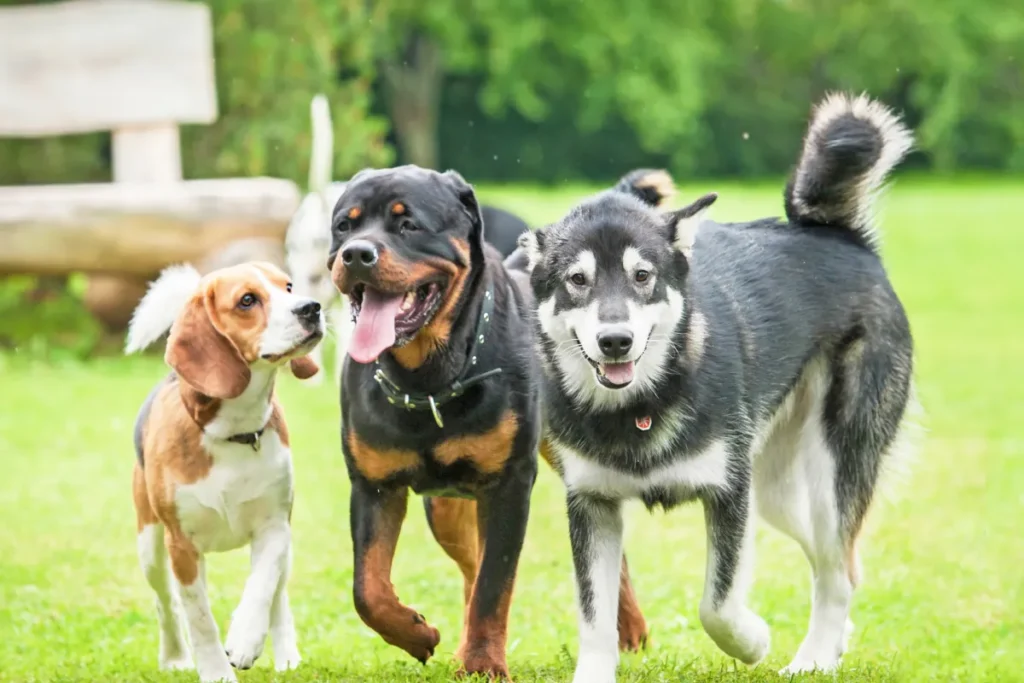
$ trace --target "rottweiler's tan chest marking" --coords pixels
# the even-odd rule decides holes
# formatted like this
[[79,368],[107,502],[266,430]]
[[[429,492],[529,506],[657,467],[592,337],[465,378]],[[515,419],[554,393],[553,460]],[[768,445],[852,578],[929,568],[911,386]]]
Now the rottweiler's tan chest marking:
[[507,410],[492,429],[483,433],[450,438],[437,445],[433,452],[435,460],[444,465],[450,465],[461,460],[470,461],[480,473],[493,474],[501,471],[511,454],[514,440],[519,426],[517,417],[511,410]]

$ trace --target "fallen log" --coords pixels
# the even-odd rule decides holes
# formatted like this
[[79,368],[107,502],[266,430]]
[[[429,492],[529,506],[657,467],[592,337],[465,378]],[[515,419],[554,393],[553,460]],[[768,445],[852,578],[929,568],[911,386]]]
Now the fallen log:
[[251,239],[269,239],[283,243],[286,227],[300,200],[299,191],[292,181],[269,178],[194,180],[177,183],[116,183],[112,184],[0,187],[0,273],[27,273],[54,275],[80,272],[149,278],[171,263],[198,262],[233,241]]

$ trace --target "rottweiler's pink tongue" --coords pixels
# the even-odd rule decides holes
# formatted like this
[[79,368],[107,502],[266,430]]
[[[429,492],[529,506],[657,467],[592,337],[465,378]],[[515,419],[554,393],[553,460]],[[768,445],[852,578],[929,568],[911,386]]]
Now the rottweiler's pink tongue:
[[387,295],[368,287],[364,291],[362,302],[348,350],[349,355],[358,363],[371,363],[395,343],[395,319],[399,311],[404,295]]
[[601,364],[606,379],[616,385],[625,385],[632,381],[634,374],[634,362],[629,361],[621,363],[605,363]]

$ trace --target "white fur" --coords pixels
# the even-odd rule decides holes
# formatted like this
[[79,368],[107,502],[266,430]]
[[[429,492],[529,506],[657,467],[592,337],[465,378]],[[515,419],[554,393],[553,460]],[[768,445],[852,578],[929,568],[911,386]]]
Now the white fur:
[[700,226],[704,221],[711,206],[702,209],[692,216],[684,218],[677,221],[675,228],[673,243],[674,248],[683,254],[688,260],[692,255],[692,251]]
[[576,260],[567,270],[568,277],[578,274],[582,274],[586,280],[586,284],[580,287],[568,280],[567,286],[574,290],[584,289],[593,286],[596,272],[596,259],[594,253],[588,249],[580,252]]
[[[248,445],[225,441],[225,436],[259,430],[268,422],[272,408],[270,402],[275,368],[267,367],[254,368],[249,386],[237,399],[224,401],[216,417],[204,429],[203,448],[213,457],[213,465],[205,478],[191,484],[177,486],[174,499],[180,527],[200,553],[228,551],[252,543],[251,572],[224,644],[232,665],[242,668],[248,668],[262,652],[268,632],[275,637],[275,664],[279,670],[296,666],[299,661],[293,622],[288,605],[285,585],[290,559],[290,535],[289,518],[293,497],[293,478],[291,454],[276,432],[267,429],[260,440],[258,452]],[[203,638],[202,623],[192,626],[194,642],[197,625]],[[197,661],[203,645],[196,643]]]
[[563,479],[568,490],[613,499],[634,499],[653,489],[663,489],[688,495],[702,488],[725,486],[727,479],[727,457],[725,441],[720,440],[710,443],[705,450],[654,469],[642,476],[633,475],[609,468],[595,462],[559,442],[552,442],[563,472]]
[[517,240],[518,245],[525,250],[528,262],[527,271],[532,272],[535,267],[540,263],[543,258],[543,254],[537,236],[533,231],[528,231],[521,234]]
[[651,270],[652,266],[639,252],[635,247],[630,246],[625,249],[623,253],[623,268],[628,278],[634,278],[638,270]]
[[578,586],[577,595],[579,618],[579,654],[572,683],[614,683],[618,658],[618,628],[617,624],[619,579],[623,548],[623,529],[621,505],[600,513],[590,541],[592,554],[590,559],[589,572],[594,620],[590,622],[584,618]]
[[574,332],[585,352],[591,359],[600,360],[603,355],[597,345],[598,314],[596,301],[587,307],[564,310],[556,314],[554,297],[538,303],[538,318],[543,333],[556,344],[555,361],[563,376],[563,387],[569,395],[589,409],[600,411],[611,411],[626,405],[637,393],[649,389],[659,381],[667,365],[672,335],[682,317],[684,304],[682,294],[674,289],[668,288],[666,301],[644,306],[629,304],[630,318],[627,323],[634,335],[634,344],[628,359],[636,361],[634,380],[628,386],[620,389],[612,389],[601,386],[595,379],[594,370],[573,339]]
[[185,617],[177,583],[171,572],[164,540],[164,528],[162,524],[149,524],[142,528],[137,537],[137,550],[139,560],[144,576],[156,595],[156,605],[160,632],[159,637],[159,665],[162,670],[191,670],[193,665],[185,630]]
[[207,590],[205,561],[201,556],[198,561],[198,577],[189,585],[181,585],[180,589],[184,609],[189,626],[197,672],[202,683],[210,683],[220,681],[236,682],[237,678],[225,652],[220,643],[219,629],[211,611]]
[[[335,331],[336,351],[334,374],[335,379],[339,384],[342,364],[353,329],[350,312],[345,298],[341,297],[331,281],[327,265],[331,242],[331,219],[333,210],[345,187],[344,182],[331,182],[333,159],[333,135],[328,103],[324,95],[317,95],[311,102],[313,137],[310,167],[309,193],[302,200],[287,229],[285,244],[287,267],[293,281],[293,291],[298,294],[311,297],[321,303]],[[322,347],[318,346],[309,356],[322,368]],[[312,385],[323,382],[319,373],[309,380]]]
[[318,94],[311,99],[310,110],[312,129],[312,145],[309,176],[309,188],[311,192],[321,192],[326,188],[332,177],[333,161],[333,128],[328,100],[324,94]]
[[[260,338],[259,351],[261,357],[279,356],[289,353],[308,337],[310,332],[297,315],[297,311],[303,306],[310,303],[310,298],[287,290],[273,284],[258,267],[252,266],[252,270],[269,294],[269,301],[264,303],[267,313],[267,324]],[[324,315],[321,311],[320,322],[322,328]]]
[[803,189],[811,173],[807,162],[820,152],[821,136],[834,121],[842,116],[849,115],[868,122],[878,130],[882,140],[882,151],[876,163],[848,190],[849,194],[842,203],[844,208],[852,206],[857,225],[849,226],[856,229],[873,244],[878,244],[879,238],[873,214],[876,196],[886,177],[913,147],[913,136],[891,109],[863,94],[856,97],[843,93],[830,93],[814,110],[794,177],[793,199],[799,213],[830,220],[831,216],[818,216],[819,211],[807,205],[803,200]]
[[201,280],[201,275],[193,266],[186,264],[167,266],[149,286],[147,292],[135,310],[129,325],[125,350],[126,355],[137,352],[148,347],[169,330],[177,317],[194,294]]

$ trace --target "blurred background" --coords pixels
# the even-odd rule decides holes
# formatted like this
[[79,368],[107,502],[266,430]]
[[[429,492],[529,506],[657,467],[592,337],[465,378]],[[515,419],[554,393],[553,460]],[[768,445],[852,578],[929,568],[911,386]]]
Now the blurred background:
[[[1024,14],[1015,0],[866,0],[839,3],[823,0],[466,0],[208,0],[207,6],[215,113],[180,120],[180,177],[187,179],[271,177],[288,180],[305,192],[311,151],[309,100],[318,91],[328,95],[335,129],[333,176],[341,181],[362,167],[406,163],[459,170],[473,183],[559,186],[606,183],[635,166],[667,167],[679,181],[781,178],[794,158],[810,105],[829,89],[867,91],[902,112],[916,133],[919,149],[902,168],[928,174],[1020,173],[1024,168]],[[128,280],[91,284],[64,271],[74,265],[0,279],[0,346],[72,348],[75,355],[94,351],[105,332],[120,332],[131,305],[109,301],[116,291],[138,291],[149,274],[140,265]],[[16,202],[12,186],[108,182],[116,178],[113,136],[100,120],[92,132],[54,125],[19,129],[6,126],[0,111],[0,198]],[[74,78],[86,81],[108,67],[87,44],[79,55],[52,36],[36,36],[39,53],[10,45],[28,31],[21,15],[67,4],[0,0],[0,24],[8,25],[8,48],[0,47],[7,83],[33,80],[33,53],[45,62],[75,64]],[[103,23],[76,18],[67,31],[115,35],[116,16],[131,25],[133,3],[101,2]],[[36,99],[18,94],[23,117],[53,109],[52,91]],[[18,270],[13,258],[0,262],[0,276]],[[12,219],[0,200],[0,224],[10,227]],[[81,299],[87,299],[94,315],[79,317]],[[0,227],[0,251],[15,238]],[[289,214],[289,195],[277,213]],[[133,263],[137,249],[121,256]]]

